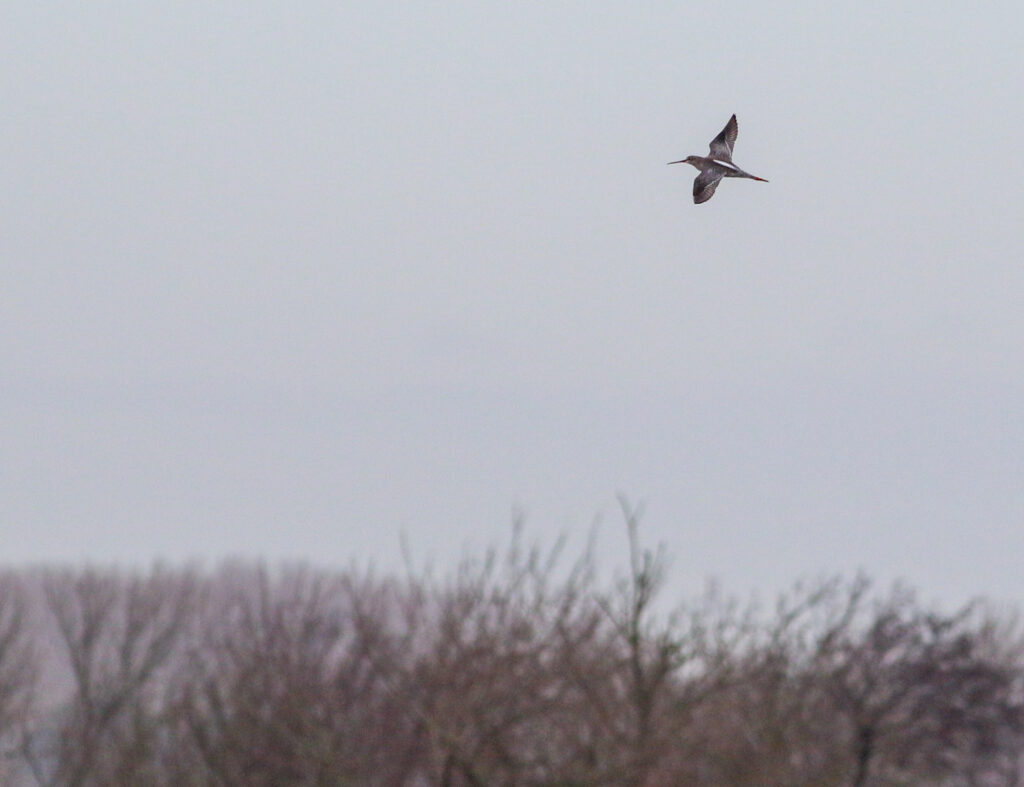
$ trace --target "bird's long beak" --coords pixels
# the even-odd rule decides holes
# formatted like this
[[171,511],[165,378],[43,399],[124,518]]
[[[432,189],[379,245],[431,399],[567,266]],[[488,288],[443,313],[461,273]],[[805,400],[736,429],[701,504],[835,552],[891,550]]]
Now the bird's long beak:
[[668,162],[668,164],[682,163],[686,163],[686,160],[680,160],[678,161]]

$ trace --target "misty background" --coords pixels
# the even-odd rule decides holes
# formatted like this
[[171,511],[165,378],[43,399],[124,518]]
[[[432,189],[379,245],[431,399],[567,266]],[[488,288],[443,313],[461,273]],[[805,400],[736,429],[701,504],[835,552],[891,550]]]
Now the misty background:
[[[808,573],[864,569],[883,580],[902,576],[928,595],[955,602],[977,594],[1016,601],[1023,594],[1024,272],[1021,9],[1015,4],[861,4],[850,10],[809,3],[652,4],[304,3],[294,7],[259,1],[242,3],[16,3],[0,11],[0,178],[0,521],[4,562],[214,560],[231,555],[400,566],[402,533],[416,558],[438,560],[505,537],[517,511],[531,531],[583,537],[600,524],[599,558],[615,562],[623,552],[616,492],[645,501],[644,540],[668,546],[674,581],[689,589],[715,575],[735,590],[775,590]],[[708,205],[691,204],[692,169],[664,164],[705,149],[734,111],[740,122],[735,161],[771,183],[727,181]]]

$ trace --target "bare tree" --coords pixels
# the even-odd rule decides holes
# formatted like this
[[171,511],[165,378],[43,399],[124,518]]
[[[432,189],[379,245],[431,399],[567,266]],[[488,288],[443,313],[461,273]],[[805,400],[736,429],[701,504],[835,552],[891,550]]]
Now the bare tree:
[[432,781],[443,786],[500,785],[653,785],[665,777],[662,766],[674,750],[674,740],[688,719],[687,710],[705,687],[706,671],[696,665],[703,656],[701,635],[684,631],[678,614],[659,620],[654,608],[664,575],[664,556],[641,549],[638,532],[639,515],[623,500],[630,550],[629,573],[607,593],[598,589],[589,551],[567,571],[558,570],[559,545],[547,554],[537,547],[523,548],[517,531],[505,553],[490,552],[481,563],[464,562],[454,582],[431,593],[434,621],[416,671],[423,699],[417,709],[430,733],[434,754]]
[[735,653],[732,682],[706,707],[702,722],[688,731],[699,740],[704,755],[691,761],[700,768],[697,783],[862,787],[866,785],[938,784],[1017,784],[1023,714],[1020,651],[1002,646],[994,640],[995,622],[972,604],[950,616],[924,611],[909,592],[899,589],[882,598],[872,597],[870,581],[860,576],[848,584],[835,579],[798,589],[797,594],[783,597],[765,628]]
[[[679,626],[679,609],[660,620],[654,607],[665,580],[665,557],[663,549],[653,551],[642,548],[639,537],[641,512],[620,495],[620,504],[627,528],[629,566],[627,575],[616,582],[611,592],[595,592],[594,600],[603,617],[595,635],[584,641],[563,629],[561,656],[573,689],[580,694],[580,718],[587,720],[586,736],[590,739],[592,769],[585,775],[585,782],[642,787],[651,783],[668,754],[686,716],[680,671],[698,656],[695,642]],[[593,631],[597,621],[591,620],[588,628]]]
[[181,688],[178,705],[187,740],[203,773],[202,783],[225,785],[393,785],[407,784],[417,749],[417,732],[394,693],[390,674],[401,651],[389,629],[394,599],[389,586],[355,576],[329,577],[299,566],[274,575],[266,569],[227,571],[219,576],[227,595],[214,604],[204,627],[204,641],[194,658],[188,680]]
[[911,592],[900,588],[872,605],[863,626],[857,626],[861,599],[849,596],[848,612],[836,626],[822,633],[812,663],[813,674],[819,676],[837,717],[845,721],[847,745],[851,753],[854,787],[911,778],[934,781],[989,769],[1000,761],[1008,748],[1019,750],[1024,729],[1024,702],[1019,665],[996,657],[984,636],[990,622],[978,616],[976,604],[947,615],[922,610]]
[[46,571],[42,578],[46,606],[55,625],[57,638],[71,672],[73,689],[67,702],[46,720],[41,720],[34,734],[26,739],[20,752],[39,784],[68,786],[152,783],[149,774],[152,750],[159,745],[158,720],[161,703],[161,672],[189,624],[196,588],[191,573],[176,574],[156,567],[148,576],[123,576],[113,571],[103,572],[95,569]]
[[397,579],[362,572],[233,565],[209,575],[155,569],[146,575],[96,570],[43,570],[28,578],[0,574],[0,741],[8,758],[0,762],[0,782],[14,786],[260,787],[266,785],[401,787],[655,787],[728,784],[732,787],[1020,787],[1024,746],[1024,640],[1015,619],[978,603],[947,614],[927,609],[905,588],[878,595],[865,577],[821,580],[783,595],[767,614],[711,592],[696,603],[667,607],[661,601],[666,575],[664,553],[641,545],[638,510],[621,499],[629,548],[627,569],[607,585],[598,581],[591,550],[564,566],[561,540],[550,549],[524,545],[518,525],[508,546],[462,562],[453,573],[437,578],[429,569]]
[[524,548],[518,527],[505,553],[490,551],[481,562],[464,561],[452,582],[438,584],[423,578],[418,584],[430,625],[418,639],[410,694],[416,701],[411,708],[429,736],[431,757],[424,777],[443,787],[479,785],[521,785],[550,784],[562,752],[558,750],[557,726],[553,721],[566,707],[567,684],[557,670],[558,629],[576,629],[593,611],[585,610],[585,565],[579,564],[559,580],[560,543],[547,553],[536,547]]
[[0,759],[0,778],[7,782],[11,777],[7,763],[16,753],[32,714],[35,690],[39,675],[37,664],[38,651],[31,639],[31,633],[28,627],[26,599],[19,578],[9,571],[0,575]]

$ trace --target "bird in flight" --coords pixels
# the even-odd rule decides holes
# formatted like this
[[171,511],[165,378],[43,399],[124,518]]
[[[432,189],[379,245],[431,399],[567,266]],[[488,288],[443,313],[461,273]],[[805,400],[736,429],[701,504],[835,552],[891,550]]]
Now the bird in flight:
[[723,177],[735,177],[752,179],[757,181],[768,182],[764,179],[750,174],[737,167],[732,160],[733,147],[738,133],[738,124],[734,113],[723,130],[711,141],[709,155],[705,157],[693,155],[679,161],[669,162],[669,164],[682,163],[689,163],[700,171],[694,182],[693,189],[694,204],[699,204],[710,200]]

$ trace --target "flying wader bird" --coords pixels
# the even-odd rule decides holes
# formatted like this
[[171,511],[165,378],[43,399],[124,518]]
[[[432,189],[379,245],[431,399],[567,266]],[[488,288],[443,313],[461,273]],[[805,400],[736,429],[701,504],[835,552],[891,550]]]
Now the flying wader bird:
[[711,141],[709,155],[705,157],[692,155],[682,160],[668,163],[689,163],[700,171],[694,182],[693,189],[694,204],[698,204],[708,201],[713,195],[723,177],[749,178],[756,181],[769,182],[764,179],[750,174],[738,168],[732,161],[733,146],[738,135],[738,123],[734,114],[720,133]]

